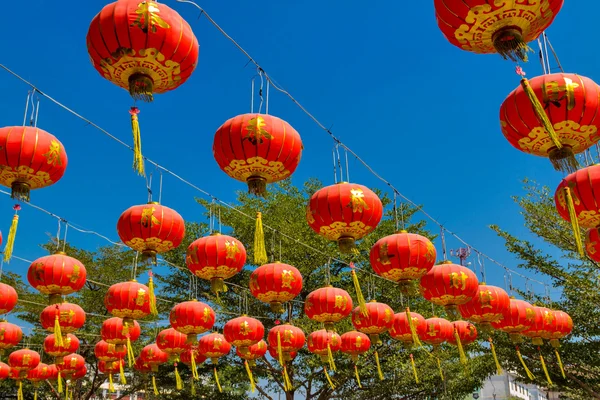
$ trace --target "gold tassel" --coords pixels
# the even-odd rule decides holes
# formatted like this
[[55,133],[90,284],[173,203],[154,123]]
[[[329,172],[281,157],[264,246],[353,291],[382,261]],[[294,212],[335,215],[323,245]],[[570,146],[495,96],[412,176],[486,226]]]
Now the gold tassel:
[[214,375],[217,386],[220,393],[222,393],[222,387],[221,387],[218,375],[217,369],[218,368],[214,367]]
[[443,382],[445,379],[442,368],[440,359],[437,356],[436,358],[438,367],[438,371]]
[[583,247],[581,236],[581,232],[575,208],[571,191],[568,186],[564,188],[565,200],[568,208],[569,216],[572,226],[573,234],[576,242],[577,248],[578,253],[582,256],[584,256],[584,252]]
[[251,390],[254,394],[255,391],[255,383],[253,377],[253,375],[247,360],[245,360],[244,363],[247,374],[250,382]]
[[376,362],[377,370],[379,377],[380,380],[384,380],[384,377],[382,372],[380,363],[379,358],[378,352],[376,350],[375,353],[375,358]]
[[463,365],[467,365],[467,358],[463,348],[461,340],[457,330],[455,328],[454,333],[454,337],[456,341],[459,353],[459,357],[460,361]]
[[194,379],[191,379],[191,392],[192,396],[195,396],[196,394],[196,389]]
[[560,368],[561,372],[563,378],[566,379],[566,377],[563,364],[559,353],[558,350],[559,349],[554,349],[558,364]]
[[264,233],[262,219],[262,212],[257,212],[255,228],[254,237],[254,264],[260,266],[267,263],[268,261],[265,244]]
[[61,330],[59,313],[58,305],[57,307],[57,312],[55,317],[54,332],[55,338],[55,342],[57,347],[64,347],[64,343]]
[[292,391],[293,389],[292,383],[287,371],[287,367],[284,365],[283,369],[284,377],[284,388],[288,387],[287,388],[287,391]]
[[199,375],[197,369],[197,365],[195,359],[195,351],[192,350],[191,353],[191,363],[192,375],[192,379],[199,380]]
[[549,373],[544,359],[540,351],[539,347],[538,346],[538,350],[540,358],[541,365],[548,383],[550,385],[548,386],[553,386],[553,383],[549,375]]
[[159,395],[159,391],[158,391],[156,383],[155,377],[153,374],[152,378],[153,390],[155,396],[157,396]]
[[488,340],[490,344],[490,347],[493,358],[496,366],[498,376],[503,374],[503,371],[498,359],[497,354],[495,348],[495,346],[491,337],[489,337]]
[[335,390],[335,386],[332,381],[326,368],[327,367],[323,367],[323,370],[327,380],[332,390]]
[[9,262],[12,256],[18,225],[19,217],[16,213],[13,217],[6,243],[4,250],[4,262]]
[[177,390],[181,390],[183,389],[183,385],[181,377],[178,371],[178,368],[176,363],[175,362],[174,367],[176,382],[176,388]]
[[366,306],[364,297],[362,293],[357,275],[354,268],[354,264],[352,262],[350,266],[351,270],[352,279],[356,294],[360,310],[362,315],[367,316],[368,312]]
[[122,385],[126,385],[127,383],[124,372],[123,365],[123,363],[120,359],[119,362],[119,366],[120,378],[120,382]]
[[133,147],[134,155],[133,169],[140,175],[145,177],[144,161],[142,153],[141,142],[141,136],[139,122],[138,118],[139,110],[137,107],[131,107],[129,112],[131,116],[131,122],[133,138],[134,145]]
[[277,346],[278,356],[278,360],[281,366],[284,366],[282,350],[281,343],[281,337],[280,332],[277,332]]
[[414,323],[411,317],[410,308],[406,306],[406,313],[409,325],[409,329],[410,329],[413,342],[414,345],[418,347],[422,347],[422,343],[420,341],[414,325]]
[[330,368],[332,371],[336,371],[336,367],[332,352],[329,343],[327,346],[328,357],[328,361],[330,366]]
[[158,316],[155,293],[154,289],[153,276],[152,271],[151,273],[150,271],[149,276],[148,286],[149,290],[150,310],[152,315],[157,316]]
[[414,359],[413,354],[410,354],[410,356],[411,364],[415,380],[416,384],[418,384],[420,383],[417,371],[416,366]]
[[34,400],[38,400],[38,392],[37,387],[34,392]]
[[18,400],[23,400],[24,398],[23,391],[22,382],[23,381],[19,380],[18,387]]
[[61,374],[59,371],[57,380],[58,382],[58,393],[63,393],[63,384]]
[[123,333],[126,337],[126,348],[129,368],[131,368],[133,364],[135,357],[132,347],[130,338],[129,329],[128,323],[124,321]]
[[535,378],[535,377],[529,369],[525,363],[520,352],[519,347],[516,347],[516,349],[517,355],[527,375],[529,379],[533,381]]
[[357,365],[355,364],[354,366],[355,378],[357,382],[359,388],[363,388],[362,387],[359,374]]
[[[66,389],[65,392],[65,400],[68,400],[70,396],[69,383],[70,382],[66,382],[65,389]],[[113,390],[114,392],[114,389]]]
[[545,111],[543,106],[537,97],[529,82],[525,77],[521,81],[521,85],[529,99],[535,113],[539,121],[543,126],[548,134],[548,135],[556,148],[561,149],[563,146],[548,116]]
[[[112,374],[109,374],[109,392],[115,392],[114,384],[113,382],[113,378]],[[68,390],[68,385],[67,387],[67,392]]]

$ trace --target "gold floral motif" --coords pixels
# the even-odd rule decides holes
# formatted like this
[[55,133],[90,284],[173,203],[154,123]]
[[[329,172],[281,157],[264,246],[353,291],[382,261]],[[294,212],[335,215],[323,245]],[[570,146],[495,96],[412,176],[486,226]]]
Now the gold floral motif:
[[368,233],[374,228],[366,225],[361,221],[356,221],[349,224],[341,221],[338,221],[328,226],[322,226],[319,231],[320,235],[332,241],[337,241],[341,237],[353,237],[356,239],[360,239]]
[[[143,318],[148,315],[147,314],[147,313],[141,310],[121,309],[113,309],[111,312],[112,315],[116,317],[123,318],[139,319]],[[123,332],[125,331],[125,327],[123,327]]]
[[384,242],[380,245],[379,250],[379,257],[377,261],[378,261],[383,265],[389,265],[391,264],[390,257],[388,253],[388,244]]
[[342,313],[320,313],[320,314],[313,316],[312,319],[318,322],[324,323],[327,322],[335,322],[339,321],[345,317]]
[[10,187],[14,181],[21,182],[27,182],[31,189],[35,189],[45,187],[53,184],[54,182],[50,179],[50,175],[48,172],[40,171],[34,173],[34,170],[28,166],[23,165],[23,166],[14,167],[6,166],[0,166],[0,183],[5,186]]
[[157,26],[158,26],[164,29],[169,29],[170,25],[159,16],[160,10],[157,3],[152,0],[139,2],[136,12],[137,16],[135,20],[131,25],[140,28],[144,33],[148,33],[149,29],[151,33],[157,33]]
[[456,296],[452,295],[443,295],[439,297],[432,297],[429,301],[435,304],[444,306],[451,305],[459,305],[467,303],[470,299],[470,297],[463,295]]
[[387,329],[383,327],[375,326],[368,326],[362,327],[361,325],[360,332],[367,334],[381,334],[385,332],[386,332]]
[[409,280],[415,280],[419,279],[427,273],[427,270],[424,268],[413,267],[409,267],[404,269],[394,269],[381,273],[381,276],[392,281],[397,282]]
[[350,190],[351,196],[351,205],[353,212],[361,212],[361,214],[364,210],[368,210],[370,209],[364,199],[364,194],[361,188],[355,188]]
[[294,338],[294,335],[292,330],[285,329],[284,332],[284,334],[282,340],[285,343],[292,343],[292,339]]
[[29,364],[31,360],[31,355],[29,354],[25,354],[24,356],[23,354],[22,364],[25,366],[29,365]]
[[597,242],[593,241],[595,242],[592,242],[586,243],[586,250],[588,254],[592,255],[596,254],[597,250],[596,251]]
[[347,299],[345,296],[337,295],[335,297],[335,301],[334,308],[346,309],[347,303]]
[[236,255],[240,252],[236,242],[232,240],[232,241],[227,240],[225,243],[226,249],[226,259],[235,259]]
[[232,160],[229,165],[224,167],[224,171],[233,178],[244,182],[251,177],[260,177],[264,179],[269,183],[282,180],[290,176],[290,171],[286,169],[282,162],[274,161],[269,161],[261,157],[252,157],[245,160]]
[[216,350],[220,350],[221,348],[222,343],[222,339],[219,337],[215,337],[213,341],[213,349]]
[[150,250],[155,252],[160,253],[166,252],[174,248],[173,241],[164,241],[159,238],[153,237],[145,239],[141,238],[134,238],[126,242],[125,244],[133,249],[133,250],[141,252]]
[[357,336],[355,340],[355,346],[356,348],[360,348],[362,345],[362,338],[361,336]]
[[74,264],[72,273],[69,274],[65,277],[69,278],[69,282],[72,283],[76,283],[80,278],[80,267],[78,264]]
[[252,329],[251,329],[249,324],[247,321],[243,321],[240,325],[239,334],[242,335],[246,336],[250,333],[252,333]]
[[308,206],[307,204],[306,211],[306,216],[307,222],[311,225],[315,222],[314,213],[311,209],[309,204]]
[[484,314],[471,316],[468,318],[473,322],[477,323],[488,322],[498,322],[502,320],[503,320],[503,315],[500,313],[482,313]]
[[493,297],[493,293],[489,290],[480,290],[479,294],[481,306],[482,310],[484,308],[493,308],[492,304],[491,303],[494,298]]
[[265,140],[270,140],[274,137],[264,128],[266,124],[263,117],[257,116],[249,121],[246,127],[246,132],[242,139],[243,140],[247,140],[254,145],[264,143]]
[[107,347],[107,351],[110,353],[114,353],[116,350],[116,344],[108,344]]
[[210,311],[208,307],[205,307],[203,310],[203,318],[202,318],[205,323],[209,322],[211,315]]
[[428,328],[427,335],[431,337],[436,337],[438,332],[436,329],[434,324],[428,324]]
[[71,337],[67,337],[63,339],[63,348],[68,349],[70,348],[71,342]]
[[286,302],[293,299],[297,295],[286,291],[277,292],[273,291],[268,291],[270,292],[256,294],[258,300],[266,303],[277,302],[282,302],[280,303]]
[[150,206],[149,207],[145,207],[142,211],[141,216],[141,225],[145,228],[151,228],[155,226],[155,225],[159,225],[161,224],[159,220],[154,216],[155,208],[156,207]]
[[552,311],[546,310],[545,310],[543,314],[543,317],[546,324],[549,324],[553,322],[554,318],[554,314]]
[[386,323],[390,323],[391,322],[393,317],[393,313],[390,309],[386,308],[384,311],[384,320]]
[[283,270],[281,274],[282,286],[282,288],[287,288],[292,289],[292,284],[295,280],[295,279],[291,270]]
[[60,312],[60,314],[59,321],[62,322],[72,323],[75,315],[75,312],[71,309],[67,310],[65,310]]
[[209,280],[216,278],[226,279],[230,278],[238,273],[238,269],[230,267],[226,265],[223,265],[215,267],[211,266],[206,266],[199,270],[196,270],[195,273],[196,276],[202,279]]
[[548,108],[551,104],[557,107],[560,107],[560,102],[566,98],[567,100],[567,110],[572,110],[576,104],[575,91],[580,85],[568,78],[564,78],[564,85],[560,85],[557,81],[544,82],[543,87],[543,101]]
[[450,287],[462,290],[466,290],[466,282],[468,277],[464,272],[460,271],[459,273],[455,272],[453,272],[449,274],[450,282]]
[[50,284],[48,285],[41,285],[36,287],[36,288],[40,293],[49,295],[52,294],[60,294],[64,295],[74,293],[74,291],[71,287],[67,286],[61,286],[54,284]]
[[253,274],[250,276],[249,287],[252,292],[260,291],[260,286],[258,282],[258,278],[257,275]]
[[47,153],[42,154],[47,160],[47,164],[54,166],[58,165],[61,166],[62,162],[60,158],[60,144],[55,140],[51,140],[49,148]]
[[526,319],[530,321],[533,321],[535,318],[535,314],[534,310],[530,308],[526,308]]
[[[305,302],[305,311],[310,311],[312,309],[313,305],[313,304],[310,299],[307,299]],[[320,322],[322,322],[321,320]]]
[[137,292],[137,295],[135,299],[135,304],[138,306],[143,306],[146,302],[146,290],[139,288]]
[[428,263],[435,262],[436,251],[434,246],[431,242],[427,240],[426,243],[426,252],[425,256],[426,260]]

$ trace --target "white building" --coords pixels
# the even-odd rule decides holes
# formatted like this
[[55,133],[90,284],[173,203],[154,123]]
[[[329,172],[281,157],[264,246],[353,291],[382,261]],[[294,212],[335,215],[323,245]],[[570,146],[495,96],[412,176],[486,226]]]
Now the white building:
[[[548,391],[544,388],[535,385],[517,381],[517,374],[506,372],[502,375],[493,375],[486,380],[483,387],[478,392],[473,395],[472,399],[483,400],[505,400],[515,398],[526,400],[549,400]],[[555,393],[552,399],[558,399]]]

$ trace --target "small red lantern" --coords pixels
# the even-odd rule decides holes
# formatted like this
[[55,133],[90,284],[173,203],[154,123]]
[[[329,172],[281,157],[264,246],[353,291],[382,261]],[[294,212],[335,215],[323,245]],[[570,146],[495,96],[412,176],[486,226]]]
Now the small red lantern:
[[40,321],[43,328],[50,332],[54,332],[57,325],[59,326],[60,334],[72,333],[81,328],[84,324],[86,320],[86,316],[84,311],[78,304],[69,303],[63,302],[65,303],[51,305],[45,308],[40,315]]
[[264,337],[264,326],[259,320],[244,315],[230,320],[224,325],[223,334],[228,343],[234,346],[242,353],[246,353],[249,347],[261,341]]
[[417,280],[424,276],[434,265],[437,255],[435,247],[430,240],[423,236],[416,234],[409,233],[405,231],[401,231],[398,233],[387,236],[377,241],[370,250],[370,263],[375,273],[387,279],[398,283],[404,287],[412,280]]
[[139,372],[143,374],[147,374],[151,372],[152,370],[151,366],[143,361],[139,356],[138,356],[135,361],[134,365],[134,369]]
[[331,241],[337,242],[341,252],[349,254],[355,247],[355,241],[361,239],[376,228],[383,216],[383,206],[378,196],[373,191],[362,185],[343,182],[320,189],[311,196],[306,212],[307,223],[318,234]]
[[79,349],[80,343],[79,339],[73,334],[68,334],[63,337],[61,342],[57,340],[55,334],[51,334],[46,337],[44,341],[43,346],[45,353],[51,356],[56,357],[63,357],[72,353],[75,353]]
[[517,344],[522,342],[521,333],[527,330],[532,326],[536,319],[536,314],[533,307],[530,303],[512,298],[511,297],[509,309],[505,313],[502,320],[492,323],[493,328],[504,332],[508,333],[513,343]]
[[37,394],[40,383],[47,380],[51,377],[50,375],[51,371],[49,369],[48,365],[40,362],[35,368],[28,371],[27,374],[27,379],[33,384],[34,388],[34,399],[37,399]]
[[352,313],[352,322],[356,330],[369,335],[372,342],[378,345],[383,344],[379,336],[389,330],[392,326],[394,318],[394,313],[392,308],[386,304],[377,302],[374,300],[369,301],[371,302],[365,304],[367,311],[366,315],[361,312],[360,307],[355,308]]
[[48,380],[57,380],[58,378],[58,373],[59,373],[58,369],[55,364],[51,364],[49,365],[48,366]]
[[214,325],[216,316],[212,308],[208,305],[202,302],[195,300],[177,303],[170,312],[169,318],[171,326],[176,330],[187,335],[188,340],[188,344],[196,342],[196,335],[209,331]]
[[270,329],[267,340],[268,340],[269,347],[277,348],[279,352],[283,355],[287,353],[299,351],[304,345],[306,340],[304,332],[298,327],[288,324],[281,325],[278,325]]
[[185,236],[185,223],[182,217],[174,210],[168,207],[160,205],[158,202],[151,202],[144,205],[137,205],[131,207],[122,213],[117,223],[117,231],[122,242],[134,250],[142,253],[143,259],[151,259],[153,263],[156,263],[156,255],[167,252],[178,247]]
[[151,313],[151,309],[150,292],[147,286],[133,280],[131,281],[118,283],[111,286],[106,293],[104,300],[105,307],[113,316],[128,319],[140,319],[145,317]]
[[302,291],[302,276],[297,268],[287,264],[276,262],[269,264],[265,264],[255,269],[250,276],[249,287],[252,295],[262,302],[269,303],[272,311],[276,313],[283,313],[282,303],[289,301],[296,297]]
[[31,286],[43,294],[49,295],[51,304],[61,303],[61,296],[71,294],[80,290],[84,285],[86,281],[86,269],[80,261],[67,255],[63,251],[58,253],[39,258],[30,265],[27,276],[28,281]]
[[491,329],[491,322],[497,322],[502,320],[504,315],[508,310],[510,306],[510,299],[508,294],[501,288],[494,286],[487,285],[483,283],[479,285],[477,293],[469,302],[458,306],[458,309],[463,318],[482,325],[483,329]]
[[425,334],[427,330],[427,326],[425,318],[421,315],[413,311],[408,311],[395,314],[391,328],[388,330],[391,337],[404,343],[410,345],[419,345],[420,343],[419,338]]
[[186,255],[186,264],[189,270],[197,277],[211,281],[211,289],[214,293],[223,292],[226,288],[223,281],[232,277],[242,270],[246,261],[246,250],[242,243],[238,240],[230,236],[214,233],[212,235],[200,238],[189,245]]
[[0,146],[3,150],[0,154],[0,184],[7,187],[11,188],[11,197],[26,202],[30,201],[30,190],[47,187],[59,181],[65,173],[68,161],[66,153],[62,144],[56,137],[45,131],[36,127],[24,126],[12,126],[0,128]]
[[527,329],[521,332],[522,335],[531,338],[534,345],[541,346],[543,343],[543,337],[548,337],[549,333],[548,329],[551,329],[551,325],[554,319],[554,315],[553,311],[547,308],[543,307],[533,306],[534,316],[532,325]]
[[101,328],[101,336],[104,341],[111,344],[127,344],[128,341],[134,342],[141,336],[141,329],[139,323],[135,320],[131,322],[122,320],[122,318],[114,317],[104,321]]
[[309,352],[320,356],[322,363],[330,363],[332,369],[334,369],[333,354],[341,349],[342,342],[340,335],[334,332],[323,329],[310,333],[307,340],[307,345]]
[[346,318],[352,312],[353,304],[352,299],[348,293],[343,289],[335,288],[330,285],[316,290],[307,295],[304,308],[305,313],[309,319],[324,323],[325,329],[330,331],[334,329],[334,324]]
[[476,341],[478,335],[476,327],[472,323],[465,321],[455,321],[451,323],[453,327],[455,333],[452,337],[448,339],[448,342],[453,345],[458,345],[458,341],[456,337],[457,335],[462,345],[467,345],[472,343]]
[[109,376],[109,392],[113,392],[115,391],[113,383],[113,375],[121,373],[121,383],[125,383],[124,372],[123,374],[124,360],[117,360],[115,361],[98,361],[98,371],[101,373]]
[[425,319],[426,325],[426,330],[424,334],[419,338],[424,342],[434,346],[434,348],[445,342],[449,342],[453,338],[454,330],[452,323],[445,319],[436,317]]
[[199,342],[199,346],[198,350],[201,355],[211,359],[211,362],[216,365],[218,363],[218,359],[228,354],[231,350],[231,345],[225,338],[222,334],[216,333],[211,333],[200,338]]
[[67,376],[72,374],[76,372],[81,368],[85,367],[85,360],[82,356],[78,354],[72,353],[57,360],[56,365],[59,371],[63,376]]
[[87,368],[84,364],[84,366],[71,373],[67,375],[66,374],[66,379],[68,379],[74,381],[81,379],[87,375]]
[[20,327],[14,324],[4,321],[0,321],[0,352],[11,348],[18,344],[22,339],[22,331]]
[[[18,300],[18,296],[16,290],[11,286],[0,282],[0,314],[4,314],[8,313],[13,310],[16,305]],[[0,235],[0,245],[1,243],[1,233]]]
[[371,345],[371,341],[367,335],[361,332],[355,331],[350,331],[341,335],[341,351],[346,354],[350,355],[352,359],[356,364],[359,356],[369,351]]
[[2,362],[0,362],[0,380],[4,380],[9,378],[11,369],[10,370],[10,366]]
[[[184,364],[188,366],[192,367],[192,365],[198,365],[204,363],[207,359],[206,357],[200,354],[197,350],[192,348],[189,348],[180,354],[180,361]],[[191,360],[193,356],[193,361]]]
[[158,372],[158,366],[167,362],[169,357],[167,353],[163,351],[158,347],[156,343],[152,343],[144,347],[140,353],[139,358],[146,364],[150,366],[153,372]]
[[187,335],[183,334],[172,328],[161,330],[157,336],[156,341],[158,348],[168,354],[170,358],[175,360],[177,356],[186,350],[188,346],[187,341]]
[[477,293],[479,282],[474,272],[463,266],[454,264],[449,261],[445,261],[444,263],[433,267],[428,273],[421,278],[420,285],[420,289],[421,293],[425,299],[437,305],[445,306],[450,311],[454,310],[456,306],[468,303]]
[[114,361],[125,358],[127,354],[127,348],[123,345],[118,345],[109,343],[103,340],[102,340],[95,344],[94,353],[97,359],[101,361]]
[[232,178],[243,182],[247,182],[250,193],[263,196],[266,192],[266,184],[278,182],[291,176],[299,164],[303,148],[302,142],[299,134],[289,123],[272,115],[260,114],[242,114],[228,120],[218,129],[214,137],[213,154],[220,168]]
[[259,359],[265,356],[268,348],[267,344],[263,339],[257,343],[251,346],[249,346],[246,352],[242,353],[239,348],[236,348],[236,354],[241,358],[248,361],[249,366],[256,366],[255,360]]
[[14,370],[21,372],[30,370],[37,367],[41,359],[39,353],[28,349],[22,349],[14,351],[9,355],[8,362],[9,366]]
[[567,336],[572,332],[573,328],[573,323],[572,319],[569,314],[563,311],[557,310],[553,310],[553,318],[550,320],[546,319],[546,331],[544,334],[543,339],[547,339],[554,348],[558,348],[559,344],[558,340],[563,338]]

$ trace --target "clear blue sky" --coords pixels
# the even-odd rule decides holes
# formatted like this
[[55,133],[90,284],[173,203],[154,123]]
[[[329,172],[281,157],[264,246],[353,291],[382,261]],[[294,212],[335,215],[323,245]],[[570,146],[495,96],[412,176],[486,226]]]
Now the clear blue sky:
[[[282,85],[382,175],[441,222],[476,247],[512,267],[514,261],[488,225],[496,223],[518,235],[525,233],[523,221],[509,196],[521,193],[521,181],[526,175],[554,188],[561,178],[547,160],[519,153],[506,142],[499,129],[498,109],[505,96],[519,84],[512,64],[494,55],[484,56],[463,52],[446,42],[436,26],[432,1],[365,1],[319,1],[285,2],[269,0],[263,2],[206,0],[200,4]],[[250,81],[255,72],[244,56],[190,5],[166,1],[189,21],[200,43],[199,65],[190,80],[175,92],[157,96],[153,105],[142,104],[140,115],[144,154],[224,200],[234,200],[236,190],[245,187],[220,171],[211,154],[214,131],[228,118],[249,111]],[[49,94],[130,144],[131,140],[128,109],[132,102],[127,93],[101,78],[89,62],[85,41],[89,22],[107,1],[59,2],[44,0],[7,2],[0,30],[2,40],[0,61]],[[124,208],[147,201],[145,182],[131,170],[132,153],[60,108],[42,99],[38,126],[56,135],[66,147],[70,162],[64,178],[53,187],[33,192],[31,201],[75,223],[117,240],[116,220]],[[594,28],[600,9],[598,1],[568,1],[548,33],[567,72],[576,72],[600,82],[596,72],[598,64]],[[331,139],[283,95],[271,91],[270,113],[287,120],[301,133],[305,148],[300,166],[293,178],[297,184],[315,175],[327,184],[332,184]],[[45,254],[38,246],[57,230],[56,220],[35,210],[24,207],[14,254],[31,260]],[[1,125],[21,125],[27,86],[0,70],[1,104]],[[178,210],[186,220],[199,220],[203,211],[193,200],[199,193],[166,175],[162,203]],[[351,159],[351,181],[385,189],[370,173]],[[92,248],[106,244],[103,240],[70,230],[69,239],[74,245]],[[0,226],[6,238],[12,213],[12,200],[0,195]],[[488,283],[504,286],[501,271],[488,262]],[[542,72],[539,63],[534,59],[524,67],[530,78]],[[24,273],[29,265],[14,259],[6,269]],[[457,242],[448,237],[449,248],[459,247]]]

